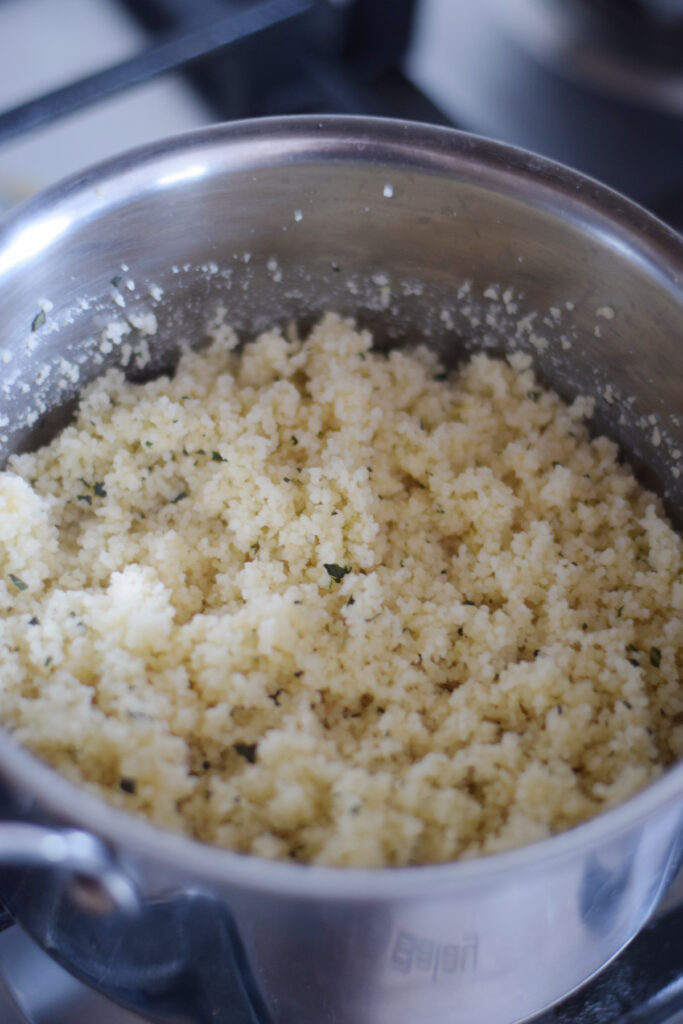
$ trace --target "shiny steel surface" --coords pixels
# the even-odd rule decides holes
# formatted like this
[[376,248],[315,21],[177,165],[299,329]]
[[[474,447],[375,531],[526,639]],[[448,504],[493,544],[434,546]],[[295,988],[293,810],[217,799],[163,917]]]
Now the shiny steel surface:
[[[64,421],[76,389],[121,357],[121,347],[101,345],[106,322],[153,311],[159,324],[156,335],[125,340],[150,344],[151,362],[142,368],[133,353],[126,370],[135,378],[172,366],[178,339],[199,337],[219,301],[244,332],[291,319],[305,322],[331,307],[375,329],[379,344],[406,344],[423,335],[452,363],[473,347],[505,352],[516,329],[518,346],[531,353],[542,379],[566,395],[595,395],[595,425],[621,443],[644,480],[663,494],[670,514],[680,528],[683,487],[674,452],[683,448],[679,386],[683,369],[683,243],[641,210],[586,179],[528,154],[446,130],[364,119],[296,118],[218,126],[138,151],[52,190],[20,210],[0,232],[0,321],[9,362],[0,363],[0,414],[9,420],[0,439],[5,453],[46,438]],[[577,986],[620,950],[646,920],[683,856],[683,766],[678,765],[631,801],[570,832],[520,850],[461,864],[381,871],[323,869],[242,857],[157,830],[80,791],[4,737],[0,743],[0,811],[5,818],[88,831],[103,842],[141,900],[135,915],[107,911],[99,901],[78,900],[63,871],[50,868],[0,872],[0,894],[25,927],[58,959],[93,986],[157,1021],[299,1024],[510,1024],[539,1011]]]
[[[0,935],[0,1021],[4,1024],[142,1024],[143,1018],[121,1008],[70,975],[42,950],[17,926]],[[637,1008],[639,1024],[683,1024],[683,1011],[678,1013],[674,1005],[680,1001],[667,999],[673,985],[662,984],[659,988],[653,978],[652,992],[657,992],[656,998],[641,1000],[636,995],[624,1015],[612,1005],[599,1015],[600,999],[593,986],[582,990],[578,1009],[563,1003],[561,1015],[550,1017],[544,1013],[534,1024],[596,1024],[626,1024],[627,1019],[633,1024],[630,1009]],[[660,960],[662,937],[657,927],[663,913],[677,906],[679,917],[683,912],[683,870],[670,888],[643,936],[651,955]],[[645,962],[634,945],[627,952],[630,962],[638,965],[638,975],[650,973],[651,962],[645,958]],[[624,985],[620,978],[617,983],[623,999]],[[678,960],[683,967],[683,952]]]
[[0,935],[0,1019],[3,1024],[142,1024],[143,1019],[115,1005],[68,974],[18,928],[14,928]]
[[17,865],[43,867],[47,865],[70,874],[76,887],[73,895],[82,902],[101,907],[104,913],[113,910],[123,913],[134,913],[138,908],[137,896],[134,889],[123,875],[112,865],[109,851],[105,845],[87,832],[70,829],[57,830],[32,824],[3,822],[0,834],[0,865],[9,866]]

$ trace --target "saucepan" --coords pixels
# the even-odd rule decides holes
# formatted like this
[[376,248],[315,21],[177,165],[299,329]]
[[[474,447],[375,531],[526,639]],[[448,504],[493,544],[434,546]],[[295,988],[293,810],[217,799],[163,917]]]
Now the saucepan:
[[[683,243],[679,237],[633,204],[582,176],[524,152],[456,132],[415,124],[359,118],[301,117],[220,125],[147,146],[70,179],[21,207],[0,230],[0,457],[40,444],[70,418],[79,388],[122,358],[122,346],[101,343],[108,324],[126,320],[126,372],[136,380],[172,368],[181,341],[201,342],[220,310],[244,337],[275,323],[309,324],[330,308],[372,329],[379,347],[427,342],[452,366],[472,349],[529,351],[541,379],[568,398],[581,394],[595,397],[594,428],[617,441],[644,483],[660,494],[675,526],[682,528]],[[674,766],[636,797],[576,828],[520,849],[452,864],[379,870],[324,868],[243,856],[165,831],[115,808],[66,780],[4,734],[0,735],[0,899],[40,944],[84,981],[154,1021],[181,1024],[416,1024],[513,1024],[549,1006],[595,973],[629,941],[649,916],[683,856],[683,765]]]

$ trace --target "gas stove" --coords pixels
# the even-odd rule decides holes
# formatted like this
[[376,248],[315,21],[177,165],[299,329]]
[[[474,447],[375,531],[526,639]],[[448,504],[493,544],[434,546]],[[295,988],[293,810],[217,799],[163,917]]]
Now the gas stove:
[[[361,113],[449,124],[533,149],[594,176],[633,197],[678,229],[683,228],[683,45],[683,4],[678,0],[518,0],[392,0],[388,17],[386,0],[3,0],[0,4],[0,90],[6,109],[0,111],[0,210],[54,180],[130,146],[212,121],[288,113]],[[536,1018],[536,1024],[683,1024],[683,869],[645,929],[606,969],[561,1004]],[[0,933],[0,1024],[139,1024],[141,1018],[111,1003],[72,977],[43,952],[17,924]]]

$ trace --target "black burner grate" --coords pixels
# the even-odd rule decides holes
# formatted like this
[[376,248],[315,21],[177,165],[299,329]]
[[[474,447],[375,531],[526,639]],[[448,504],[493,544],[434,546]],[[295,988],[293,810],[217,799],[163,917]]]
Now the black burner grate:
[[327,0],[251,0],[237,4],[213,0],[120,0],[152,35],[153,43],[140,54],[0,113],[0,143],[160,75],[177,69],[185,69],[219,120],[303,112],[362,114],[403,117],[445,124],[450,122],[404,75],[399,67],[410,40],[416,0],[393,0],[390,19],[384,0],[355,0],[340,5]]

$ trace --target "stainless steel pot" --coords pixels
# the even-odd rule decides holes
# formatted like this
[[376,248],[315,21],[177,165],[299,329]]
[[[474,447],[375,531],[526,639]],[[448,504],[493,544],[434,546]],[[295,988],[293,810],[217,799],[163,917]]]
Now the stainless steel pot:
[[[542,378],[566,395],[595,395],[595,424],[622,444],[645,481],[664,494],[670,514],[681,526],[681,378],[683,371],[683,245],[680,239],[633,205],[586,179],[528,154],[454,132],[382,120],[296,118],[219,126],[147,147],[75,178],[29,203],[4,225],[0,240],[0,419],[3,454],[47,438],[67,416],[78,386],[122,358],[123,346],[101,341],[107,321],[132,319],[123,360],[133,377],[159,371],[173,361],[178,338],[200,337],[216,304],[244,331],[334,308],[375,329],[380,344],[408,344],[424,336],[452,363],[471,347],[503,352],[513,344],[531,352]],[[525,1018],[568,993],[617,953],[647,919],[683,853],[683,764],[627,803],[564,834],[513,852],[451,865],[389,870],[341,870],[272,863],[201,845],[128,816],[71,785],[4,736],[0,741],[0,813],[14,823],[0,825],[0,894],[17,918],[55,957],[91,984],[156,1021],[297,1024],[505,1024]],[[135,353],[144,342],[152,359],[144,368]],[[152,311],[159,325],[155,335],[145,332]]]

